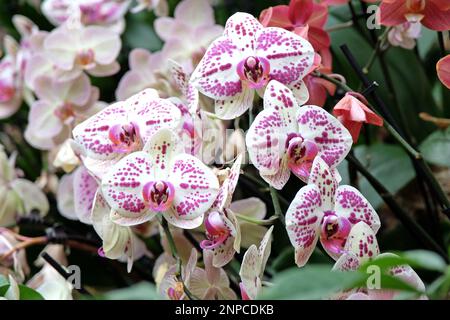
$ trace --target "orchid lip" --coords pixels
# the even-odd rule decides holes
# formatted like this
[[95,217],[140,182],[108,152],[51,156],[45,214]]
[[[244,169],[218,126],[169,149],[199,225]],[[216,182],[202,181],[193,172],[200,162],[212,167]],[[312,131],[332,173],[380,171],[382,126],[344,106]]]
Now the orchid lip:
[[93,50],[92,49],[89,49],[81,51],[77,54],[76,60],[77,64],[83,66],[89,66],[94,63],[94,58],[95,54]]
[[174,286],[167,289],[167,293],[170,299],[173,300],[181,300],[181,299],[183,296],[184,292],[184,288],[183,283],[179,282],[176,282]]
[[270,79],[269,75],[270,73],[270,64],[268,60],[262,57],[258,57],[250,56],[240,62],[237,67],[237,72],[241,80],[247,84],[250,88],[255,89],[260,89],[264,87],[268,83]]
[[165,181],[154,181],[146,184],[143,189],[143,197],[145,201],[149,205],[151,210],[159,212],[163,212],[168,210],[172,204],[175,194],[175,189],[171,182]]
[[0,102],[6,102],[10,100],[14,97],[16,91],[15,90],[13,86],[10,86],[6,84],[2,83],[2,81],[0,81]]
[[208,216],[205,221],[205,227],[207,234],[208,239],[201,242],[200,245],[203,249],[212,249],[216,248],[222,244],[226,241],[230,234],[230,230],[226,225],[221,215],[218,211],[212,211]]
[[138,148],[141,143],[138,124],[132,123],[124,125],[120,124],[117,124],[111,127],[109,131],[109,139],[113,142],[114,146],[113,147],[115,152],[122,153],[127,153],[132,151]]
[[300,135],[293,133],[294,134],[289,134],[286,143],[287,147],[288,165],[292,172],[296,175],[301,178],[308,178],[314,160],[317,155],[319,150],[317,144],[311,140],[303,139]]
[[338,216],[332,211],[325,212],[321,227],[321,238],[322,242],[327,249],[332,252],[339,254],[343,253],[343,248],[349,234],[351,230],[351,224],[347,218]]

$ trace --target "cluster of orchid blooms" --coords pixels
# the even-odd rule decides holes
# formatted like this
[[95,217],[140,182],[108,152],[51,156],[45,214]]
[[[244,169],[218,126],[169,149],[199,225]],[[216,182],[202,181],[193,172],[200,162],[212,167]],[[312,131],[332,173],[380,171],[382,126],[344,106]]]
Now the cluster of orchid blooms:
[[[25,138],[30,145],[45,152],[50,171],[64,170],[57,187],[45,186],[56,194],[58,210],[64,217],[92,225],[103,243],[97,254],[128,263],[128,269],[142,256],[152,256],[141,239],[160,233],[164,252],[156,261],[153,275],[162,297],[181,300],[193,296],[202,299],[235,299],[239,296],[230,287],[230,280],[223,268],[244,248],[240,272],[240,294],[243,299],[254,299],[261,293],[265,267],[270,254],[272,228],[254,222],[267,221],[265,203],[256,197],[232,201],[247,157],[270,188],[282,190],[292,174],[304,182],[282,218],[295,252],[295,262],[300,268],[306,264],[319,239],[323,248],[336,262],[334,269],[350,271],[379,255],[376,233],[380,227],[380,219],[372,206],[358,190],[348,185],[339,185],[341,179],[337,167],[348,154],[364,123],[383,126],[383,119],[372,111],[362,94],[350,91],[334,106],[333,115],[322,108],[327,97],[335,93],[336,85],[316,74],[320,73],[341,81],[343,76],[333,74],[329,35],[325,28],[329,6],[349,2],[344,0],[293,0],[288,4],[265,9],[259,19],[245,13],[236,13],[228,19],[224,28],[215,23],[213,8],[208,0],[183,0],[177,5],[173,18],[167,16],[167,1],[138,1],[138,6],[130,9],[130,0],[44,0],[41,11],[56,28],[49,32],[40,30],[33,22],[22,16],[14,16],[13,22],[22,37],[19,43],[6,35],[4,39],[5,54],[0,63],[0,117],[6,118],[14,114],[25,100],[30,108]],[[381,23],[390,27],[388,39],[391,45],[411,49],[420,35],[421,24],[437,31],[450,29],[450,6],[448,1],[383,0],[381,4]],[[154,27],[165,46],[157,53],[135,48],[129,55],[129,71],[124,74],[116,90],[117,103],[108,104],[99,100],[100,90],[92,85],[90,77],[107,77],[119,72],[118,56],[121,50],[121,33],[125,30],[124,14],[145,9],[154,10],[157,16]],[[36,209],[44,216],[49,210],[49,205],[40,185],[21,178],[14,166],[15,154],[9,158],[0,150],[0,221],[2,226],[11,225],[17,217]],[[222,160],[232,164],[229,168],[213,166],[218,142],[232,119],[238,129],[240,116],[254,112],[255,101],[263,100],[263,108],[250,124],[246,136],[236,131],[221,151],[231,150]],[[11,254],[0,263],[21,283],[28,272],[23,249]],[[340,294],[340,298],[357,299],[393,298],[396,292],[359,289]],[[409,266],[400,266],[390,271],[423,291],[424,284]],[[4,228],[0,235],[0,253],[9,252],[21,238]],[[450,88],[449,56],[437,65],[438,76]],[[55,283],[64,292],[61,296],[70,297],[70,285]],[[197,249],[185,236],[187,229],[198,243]],[[44,268],[40,277],[59,277]],[[173,242],[178,252],[171,252]],[[200,255],[204,263],[196,263]]]

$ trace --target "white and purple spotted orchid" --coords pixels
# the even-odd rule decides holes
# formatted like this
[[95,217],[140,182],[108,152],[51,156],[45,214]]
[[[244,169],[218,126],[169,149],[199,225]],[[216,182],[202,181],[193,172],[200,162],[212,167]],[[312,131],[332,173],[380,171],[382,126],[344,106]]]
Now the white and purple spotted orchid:
[[[353,226],[345,245],[341,256],[334,265],[333,270],[344,271],[353,271],[357,270],[365,263],[378,258],[389,257],[398,257],[391,253],[380,253],[376,236],[372,228],[362,221]],[[399,293],[398,291],[386,289],[372,289],[362,288],[354,292],[341,293],[338,298],[345,298],[348,300],[394,300]],[[425,285],[415,271],[409,265],[401,265],[390,268],[387,272],[390,275],[396,277],[415,288],[420,292],[425,292]],[[421,295],[418,299],[427,299],[426,295]]]
[[232,119],[241,115],[253,104],[255,89],[260,95],[270,80],[276,80],[284,84],[293,90],[299,104],[305,103],[309,97],[306,87],[302,80],[312,67],[314,59],[314,51],[310,43],[298,35],[280,28],[273,27],[265,28],[251,15],[244,13],[236,13],[228,19],[223,36],[215,40],[210,46],[192,75],[191,81],[202,93],[216,100],[215,112],[218,117],[224,119]]
[[147,89],[123,101],[112,104],[74,128],[73,135],[75,141],[74,150],[79,153],[85,166],[96,176],[101,178],[109,169],[113,165],[126,155],[135,151],[140,151],[156,131],[161,128],[170,128],[177,131],[181,124],[181,111],[169,101],[160,98],[155,90]]
[[[300,268],[305,265],[313,251],[319,238],[325,250],[335,261],[341,256],[352,226],[361,221],[365,223],[376,233],[380,226],[380,220],[375,210],[359,191],[353,187],[346,185],[339,186],[332,171],[322,158],[317,157],[314,161],[307,186],[300,189],[288,209],[286,215],[286,227],[291,242],[295,249],[295,261]],[[369,256],[376,253],[367,252]]]
[[99,255],[112,259],[117,259],[127,262],[127,269],[130,273],[134,261],[139,260],[143,255],[151,256],[151,253],[147,250],[145,245],[132,231],[130,227],[118,225],[111,220],[111,208],[109,207],[100,190],[98,190],[93,201],[91,220],[94,228],[97,233],[102,240],[102,246],[99,250]]
[[262,289],[262,279],[266,264],[270,254],[271,246],[273,225],[265,234],[259,246],[251,245],[244,255],[239,274],[241,278],[240,286],[242,298],[244,300],[255,300]]
[[343,160],[350,150],[352,145],[352,137],[346,128],[335,118],[321,108],[311,105],[300,107],[296,101],[293,94],[287,87],[276,81],[270,81],[264,95],[264,110],[257,115],[246,136],[246,142],[250,158],[254,166],[259,170],[261,177],[276,189],[282,189],[289,179],[291,171],[302,180],[306,182],[310,173],[311,167],[315,158],[321,158],[333,169]]
[[240,251],[240,243],[241,239],[240,235],[239,224],[234,214],[230,209],[231,200],[238,181],[242,159],[241,154],[236,160],[231,169],[228,176],[221,185],[217,197],[211,207],[205,220],[206,239],[199,244],[205,251],[210,249],[213,253],[212,264],[216,267],[221,267],[230,262],[233,258],[235,253]]
[[122,159],[103,176],[102,183],[103,194],[107,202],[116,213],[117,217],[112,219],[117,223],[123,225],[136,225],[150,220],[158,214],[162,214],[169,223],[180,228],[192,229],[202,225],[204,213],[209,209],[217,194],[219,188],[218,181],[213,172],[198,159],[190,155],[178,152],[176,135],[169,129],[162,129],[153,135],[141,152],[135,152]]
[[59,183],[57,193],[57,206],[60,213],[65,217],[71,220],[78,220],[87,224],[92,224],[92,219],[91,214],[94,200],[98,187],[98,182],[92,177],[84,166],[79,166],[74,172],[62,176]]

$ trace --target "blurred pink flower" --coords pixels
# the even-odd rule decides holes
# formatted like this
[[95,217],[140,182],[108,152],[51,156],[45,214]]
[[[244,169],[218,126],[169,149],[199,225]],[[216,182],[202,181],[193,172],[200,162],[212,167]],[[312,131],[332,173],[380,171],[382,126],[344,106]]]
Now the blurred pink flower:
[[294,95],[301,105],[309,99],[306,87],[302,80],[312,67],[314,58],[314,52],[310,43],[299,36],[283,29],[273,27],[265,28],[251,15],[244,13],[236,13],[228,19],[223,36],[214,41],[197,67],[191,77],[191,81],[200,92],[216,100],[215,113],[220,119],[233,119],[245,113],[253,102],[255,91],[262,95],[268,82],[273,79],[279,81],[294,90]]
[[35,93],[38,99],[32,104],[28,119],[29,123],[25,131],[25,137],[28,142],[36,148],[44,150],[49,150],[65,141],[70,135],[70,130],[83,115],[87,113],[97,100],[99,95],[98,88],[91,86],[89,79],[86,75],[81,74],[72,81],[67,81],[61,82],[56,79],[43,76],[39,77],[35,82]]
[[212,41],[221,35],[223,27],[215,23],[213,9],[207,0],[183,0],[176,6],[174,14],[174,18],[168,17],[161,17],[155,20],[154,28],[157,34],[165,43],[163,50],[167,56],[183,66],[187,73],[191,73],[202,57]]
[[399,46],[406,49],[413,49],[416,44],[416,39],[420,38],[421,34],[421,27],[420,23],[416,22],[405,22],[405,23],[395,26],[389,31],[388,35],[388,39],[389,43],[393,46]]
[[156,16],[167,16],[168,14],[169,9],[168,5],[167,0],[137,0],[137,2],[136,6],[131,9],[131,12],[136,13],[137,13],[144,10],[153,10]]
[[75,10],[79,10],[81,23],[84,25],[96,25],[105,26],[119,33],[123,32],[125,25],[124,16],[126,13],[131,2],[130,0],[46,0],[42,2],[41,9],[46,18],[54,25],[58,26],[64,23],[73,15]]
[[[309,180],[307,186],[301,188],[290,205],[286,214],[286,228],[291,242],[295,249],[295,263],[300,267],[305,265],[313,251],[319,239],[324,250],[336,261],[342,254],[352,226],[363,220],[376,234],[380,226],[380,220],[375,210],[359,191],[353,187],[346,185],[338,186],[335,176],[322,158],[317,157],[314,161]],[[375,256],[377,252],[368,252],[368,256]]]
[[22,86],[19,71],[17,67],[17,58],[18,44],[13,39],[6,35],[4,42],[4,46],[6,49],[6,54],[0,61],[0,119],[7,118],[14,114],[19,108],[22,102]]
[[264,110],[257,115],[246,136],[246,143],[252,164],[258,169],[262,178],[275,188],[280,190],[287,182],[292,172],[303,181],[307,181],[314,159],[322,158],[331,168],[335,168],[347,155],[352,145],[352,139],[350,134],[340,122],[320,107],[311,105],[300,107],[291,91],[279,82],[274,80],[269,83],[264,96]]
[[439,78],[443,85],[450,89],[450,54],[446,56],[439,60],[436,66],[437,74]]

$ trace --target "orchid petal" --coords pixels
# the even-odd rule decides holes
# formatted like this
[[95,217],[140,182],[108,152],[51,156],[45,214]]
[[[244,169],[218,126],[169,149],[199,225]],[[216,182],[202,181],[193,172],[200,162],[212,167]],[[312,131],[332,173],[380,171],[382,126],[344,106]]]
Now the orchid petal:
[[80,221],[84,223],[91,224],[91,214],[93,202],[98,186],[97,182],[88,172],[85,167],[81,166],[74,172],[73,182],[74,186],[74,208],[77,215]]
[[249,14],[241,12],[237,12],[228,19],[226,23],[224,32],[224,36],[229,37],[232,41],[240,50],[240,51],[248,53],[253,51],[255,43],[257,38],[257,33],[264,29],[263,27],[256,18]]
[[240,116],[249,109],[253,102],[254,96],[254,91],[249,88],[243,88],[242,92],[238,93],[233,97],[229,99],[225,100],[215,100],[215,115],[221,119],[228,120],[236,118]]
[[228,176],[222,184],[220,188],[217,196],[215,200],[212,205],[213,208],[221,210],[230,206],[233,194],[237,184],[239,177],[241,168],[242,160],[242,155],[239,155],[235,161],[229,172]]
[[261,263],[258,249],[255,245],[251,245],[245,253],[242,262],[239,274],[241,278],[242,284],[248,297],[253,300],[256,299],[257,295],[261,288],[261,281],[259,277],[260,271],[260,265]]
[[313,163],[311,171],[308,182],[308,184],[312,184],[316,185],[321,194],[322,204],[324,211],[334,210],[334,198],[338,187],[338,183],[332,171],[323,159],[319,157],[316,157]]
[[269,185],[278,190],[281,190],[289,180],[291,172],[289,167],[288,164],[288,156],[284,155],[279,165],[278,170],[278,171],[273,174],[268,174],[260,173],[261,176]]

